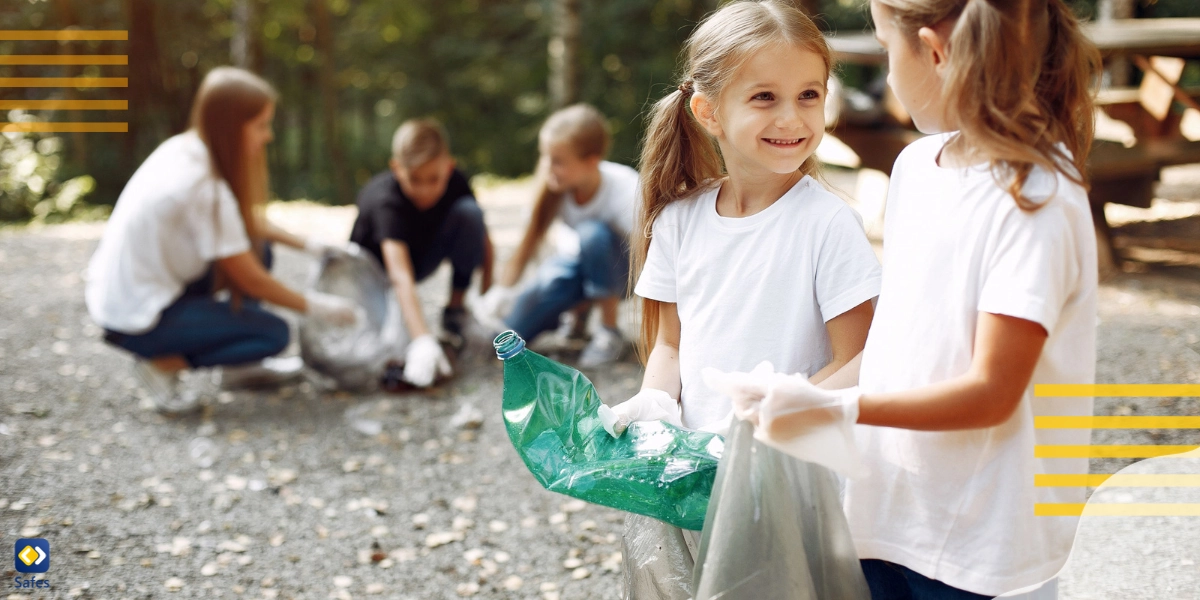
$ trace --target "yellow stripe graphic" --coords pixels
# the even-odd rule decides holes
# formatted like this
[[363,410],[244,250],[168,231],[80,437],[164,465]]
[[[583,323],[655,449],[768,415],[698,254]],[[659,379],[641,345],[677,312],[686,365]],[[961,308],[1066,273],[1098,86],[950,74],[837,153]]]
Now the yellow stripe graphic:
[[1181,429],[1200,428],[1200,416],[1035,416],[1035,428],[1042,429],[1062,429],[1083,428],[1106,429],[1141,428],[1152,429]]
[[124,100],[0,100],[0,110],[101,110],[124,111],[129,109],[128,101]]
[[1188,445],[1035,445],[1035,458],[1147,458],[1171,455],[1195,450],[1198,446]]
[[1200,396],[1200,384],[1036,384],[1035,389],[1035,397],[1177,397]]
[[128,88],[128,78],[72,77],[30,77],[20,78],[14,77],[12,78],[0,78],[0,88],[14,88],[18,87],[27,88],[67,87],[86,88]]
[[128,133],[128,123],[122,122],[97,123],[41,122],[33,123],[0,123],[0,133],[12,133],[16,132],[27,133]]
[[128,65],[128,55],[0,55],[0,65]]
[[1119,474],[1035,474],[1035,487],[1098,487],[1102,484],[1111,487],[1200,487],[1200,474]]
[[52,31],[34,30],[0,30],[0,41],[128,41],[128,31],[104,30],[56,30]]
[[1075,517],[1083,515],[1086,506],[1087,516],[1200,516],[1200,503],[1101,503],[1079,504],[1040,503],[1035,505],[1035,516],[1070,516]]

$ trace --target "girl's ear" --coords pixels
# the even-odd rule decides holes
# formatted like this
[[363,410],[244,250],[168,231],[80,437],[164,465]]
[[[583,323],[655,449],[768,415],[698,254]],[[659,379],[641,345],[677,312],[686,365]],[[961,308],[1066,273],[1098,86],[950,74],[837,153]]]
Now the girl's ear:
[[717,138],[722,136],[723,131],[719,122],[716,117],[715,104],[704,94],[696,92],[691,96],[690,103],[690,107],[693,114],[704,129],[711,135]]
[[920,43],[917,49],[922,58],[929,60],[935,71],[941,77],[948,62],[948,47],[947,40],[949,32],[939,30],[943,28],[921,27],[917,33]]

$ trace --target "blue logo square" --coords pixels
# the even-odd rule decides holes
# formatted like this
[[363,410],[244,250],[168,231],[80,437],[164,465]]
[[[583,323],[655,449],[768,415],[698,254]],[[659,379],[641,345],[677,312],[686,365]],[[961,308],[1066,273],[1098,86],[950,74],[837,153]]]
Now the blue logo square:
[[16,541],[14,549],[14,564],[18,573],[46,573],[50,566],[50,545],[47,539],[41,538],[23,538]]

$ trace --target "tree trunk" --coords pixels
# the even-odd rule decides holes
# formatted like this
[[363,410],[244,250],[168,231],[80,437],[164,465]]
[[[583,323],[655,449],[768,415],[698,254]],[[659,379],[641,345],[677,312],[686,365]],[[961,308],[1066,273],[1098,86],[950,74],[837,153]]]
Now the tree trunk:
[[231,63],[235,66],[257,73],[261,72],[262,64],[262,53],[257,34],[258,26],[258,12],[256,0],[234,0],[232,7],[232,19],[234,26],[234,31],[231,39],[230,52]]
[[[87,135],[81,131],[70,134],[69,155],[71,162],[82,165],[86,163],[87,155]],[[55,0],[54,8],[64,29],[78,26],[78,18],[70,0]],[[65,100],[74,101],[79,99],[79,93],[78,88],[68,86],[65,90]],[[81,67],[76,66],[65,66],[61,76],[68,77],[79,76]],[[87,120],[82,116],[82,112],[77,110],[69,110],[67,119],[72,122],[82,122]],[[73,46],[69,44],[58,44],[59,54],[71,54]],[[128,112],[125,116],[128,121]]]
[[[1102,22],[1109,21],[1113,19],[1135,18],[1135,0],[1100,0],[1098,7],[1098,20]],[[1129,86],[1131,77],[1131,64],[1125,56],[1116,56],[1110,60],[1106,68],[1109,74],[1111,85],[1118,87]]]
[[549,91],[551,108],[555,110],[576,102],[579,97],[578,70],[580,33],[580,0],[553,0],[551,29],[552,33],[548,46],[549,64]]
[[162,96],[162,80],[159,51],[156,37],[155,0],[127,0],[129,31],[128,54],[130,58],[128,91],[130,115],[129,131],[125,138],[125,149],[124,158],[128,172],[132,172],[142,157],[139,152],[142,147],[157,145],[161,137],[158,125],[161,109],[156,99]]
[[352,191],[347,177],[345,155],[342,148],[338,123],[338,90],[336,86],[336,73],[334,61],[334,41],[330,15],[326,4],[327,0],[313,0],[313,20],[316,32],[316,47],[319,64],[318,78],[322,102],[322,115],[325,143],[332,169],[333,188],[336,195],[332,200],[336,204],[344,203],[351,197]]

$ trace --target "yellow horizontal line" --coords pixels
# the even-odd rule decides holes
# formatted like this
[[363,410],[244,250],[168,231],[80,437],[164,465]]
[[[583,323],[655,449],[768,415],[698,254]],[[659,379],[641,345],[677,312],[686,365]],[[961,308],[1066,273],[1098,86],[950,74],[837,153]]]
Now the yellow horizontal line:
[[128,55],[0,55],[0,65],[128,65]]
[[0,133],[12,133],[16,132],[27,133],[128,133],[128,122],[96,122],[92,123],[78,122],[34,122],[32,123],[0,123]]
[[1109,487],[1200,487],[1200,474],[1035,474],[1035,487],[1098,487],[1102,484]]
[[1182,453],[1195,450],[1198,446],[1186,445],[1035,445],[1035,458],[1145,458],[1158,457]]
[[1035,416],[1035,428],[1042,429],[1061,429],[1084,428],[1107,429],[1140,428],[1153,429],[1183,429],[1200,428],[1200,416]]
[[110,110],[121,111],[128,110],[128,100],[0,100],[0,110]]
[[1177,397],[1200,396],[1200,384],[1036,384],[1035,389],[1035,397]]
[[128,87],[128,78],[74,77],[27,77],[25,78],[0,78],[0,88],[30,87],[43,88],[47,87],[106,88],[123,88]]
[[104,30],[53,30],[49,31],[37,30],[0,30],[0,41],[128,41],[128,31]]
[[1081,516],[1086,512],[1086,516],[1200,516],[1200,503],[1093,503],[1085,504],[1049,503],[1035,504],[1035,516]]

